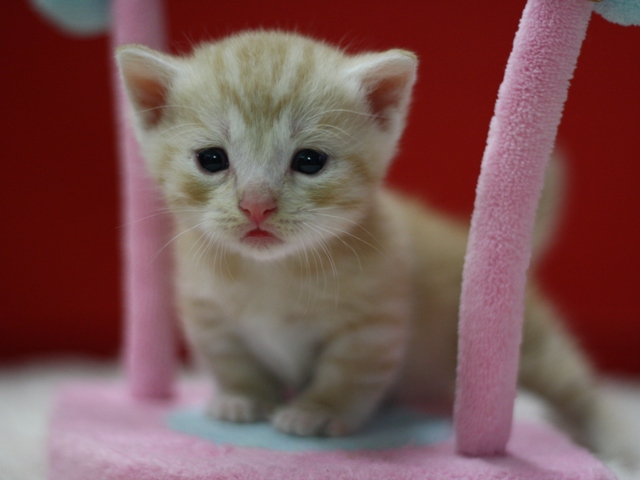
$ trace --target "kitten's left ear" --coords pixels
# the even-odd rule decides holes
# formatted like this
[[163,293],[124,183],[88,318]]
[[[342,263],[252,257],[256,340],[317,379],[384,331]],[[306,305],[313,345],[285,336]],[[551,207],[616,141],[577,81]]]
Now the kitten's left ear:
[[356,57],[356,63],[349,73],[356,77],[360,84],[370,108],[371,112],[382,129],[386,130],[394,125],[401,126],[407,111],[412,89],[416,79],[417,63],[417,58],[415,54],[404,50],[395,49],[376,54],[367,54]]
[[118,49],[116,56],[126,92],[141,125],[145,129],[151,128],[158,124],[163,116],[171,86],[180,69],[179,62],[177,58],[161,53],[140,45],[127,45]]

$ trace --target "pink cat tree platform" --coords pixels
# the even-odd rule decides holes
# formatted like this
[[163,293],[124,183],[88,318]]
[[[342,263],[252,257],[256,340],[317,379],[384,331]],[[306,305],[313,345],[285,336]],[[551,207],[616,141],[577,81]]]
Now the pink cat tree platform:
[[[276,431],[258,439],[253,426],[234,426],[247,434],[236,443],[212,427],[203,436],[188,434],[172,425],[172,418],[205,401],[206,389],[175,384],[174,373],[176,362],[168,252],[155,256],[166,245],[170,229],[165,216],[152,216],[163,204],[146,174],[125,114],[124,99],[117,80],[126,229],[123,239],[126,270],[126,384],[83,384],[69,387],[60,392],[52,417],[49,442],[51,480],[331,479],[613,479],[614,475],[589,453],[571,443],[564,435],[542,425],[512,424],[523,310],[523,297],[536,205],[540,194],[545,163],[551,151],[568,89],[593,6],[588,0],[528,0],[498,98],[483,162],[465,267],[460,321],[459,368],[455,414],[455,438],[423,443],[420,429],[408,424],[409,434],[393,444],[395,425],[384,427],[372,441],[359,448],[357,437],[344,449],[340,439],[280,439]],[[161,50],[164,41],[162,3],[156,0],[113,0],[113,44],[142,43]],[[499,348],[489,339],[504,338]],[[208,429],[205,418],[196,426]],[[281,440],[295,447],[281,447]]]
[[550,429],[532,425],[515,425],[505,456],[469,457],[457,454],[454,442],[449,440],[428,446],[406,446],[385,449],[284,451],[265,448],[215,444],[210,441],[173,431],[166,426],[167,415],[173,410],[190,403],[204,402],[205,398],[201,391],[183,391],[169,401],[133,400],[128,389],[121,385],[86,385],[69,388],[62,392],[51,429],[51,455],[50,476],[51,480],[144,480],[283,479],[327,480],[360,479],[365,480],[452,479],[611,479],[616,478],[585,451],[574,446],[562,435]]

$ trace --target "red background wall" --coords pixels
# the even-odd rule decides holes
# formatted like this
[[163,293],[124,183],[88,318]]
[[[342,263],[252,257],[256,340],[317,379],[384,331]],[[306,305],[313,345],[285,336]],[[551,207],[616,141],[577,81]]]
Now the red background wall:
[[[70,352],[110,355],[117,353],[120,332],[118,174],[116,168],[109,62],[111,54],[107,37],[80,40],[64,36],[29,9],[27,2],[13,0],[0,4],[1,65],[0,86],[2,161],[0,197],[1,232],[0,239],[0,359],[7,361],[30,355]],[[218,37],[244,28],[273,27],[292,29],[360,49],[408,48],[417,52],[422,60],[411,118],[400,155],[391,175],[391,182],[428,199],[452,213],[469,218],[489,121],[524,0],[505,2],[366,2],[325,1],[213,2],[206,0],[167,1],[172,51],[184,51],[201,39]],[[549,291],[569,317],[570,325],[601,367],[617,372],[640,373],[640,298],[636,274],[640,271],[640,222],[637,215],[640,199],[640,28],[612,25],[596,15],[592,20],[558,135],[569,156],[570,180],[565,218],[557,243],[542,266],[542,278]]]

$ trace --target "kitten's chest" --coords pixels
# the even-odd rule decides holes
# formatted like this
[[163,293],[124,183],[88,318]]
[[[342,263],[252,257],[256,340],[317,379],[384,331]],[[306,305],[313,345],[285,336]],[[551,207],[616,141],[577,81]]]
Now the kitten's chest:
[[302,298],[303,290],[290,279],[265,271],[246,279],[243,285],[238,285],[234,294],[234,311],[232,321],[235,329],[255,356],[284,382],[294,387],[301,386],[309,377],[325,329],[318,317],[322,307],[318,305],[305,304]]

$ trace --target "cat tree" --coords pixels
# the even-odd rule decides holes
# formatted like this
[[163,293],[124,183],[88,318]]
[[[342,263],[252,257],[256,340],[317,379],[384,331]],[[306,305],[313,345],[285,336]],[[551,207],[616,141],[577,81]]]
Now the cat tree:
[[[69,387],[60,393],[52,416],[50,442],[50,480],[139,480],[296,478],[317,479],[475,479],[614,479],[613,474],[584,450],[572,444],[565,436],[545,426],[512,423],[523,315],[525,275],[529,262],[534,216],[541,189],[545,164],[553,145],[569,85],[594,4],[587,0],[529,0],[524,11],[495,109],[482,166],[465,265],[460,320],[459,365],[455,415],[455,439],[427,445],[411,444],[391,447],[382,440],[378,448],[347,450],[332,447],[333,439],[322,439],[323,449],[271,450],[269,437],[262,448],[219,442],[209,440],[174,431],[167,420],[172,411],[204,400],[203,390],[175,384],[176,353],[170,277],[171,259],[165,246],[171,232],[166,216],[152,214],[162,209],[162,201],[146,173],[128,122],[123,94],[116,78],[117,106],[120,123],[125,232],[124,237],[126,309],[125,351],[127,384],[85,384]],[[112,0],[113,44],[142,43],[161,50],[164,46],[163,3],[157,0]],[[640,23],[640,0],[607,0],[596,8],[618,23]],[[497,348],[495,338],[504,339]]]

